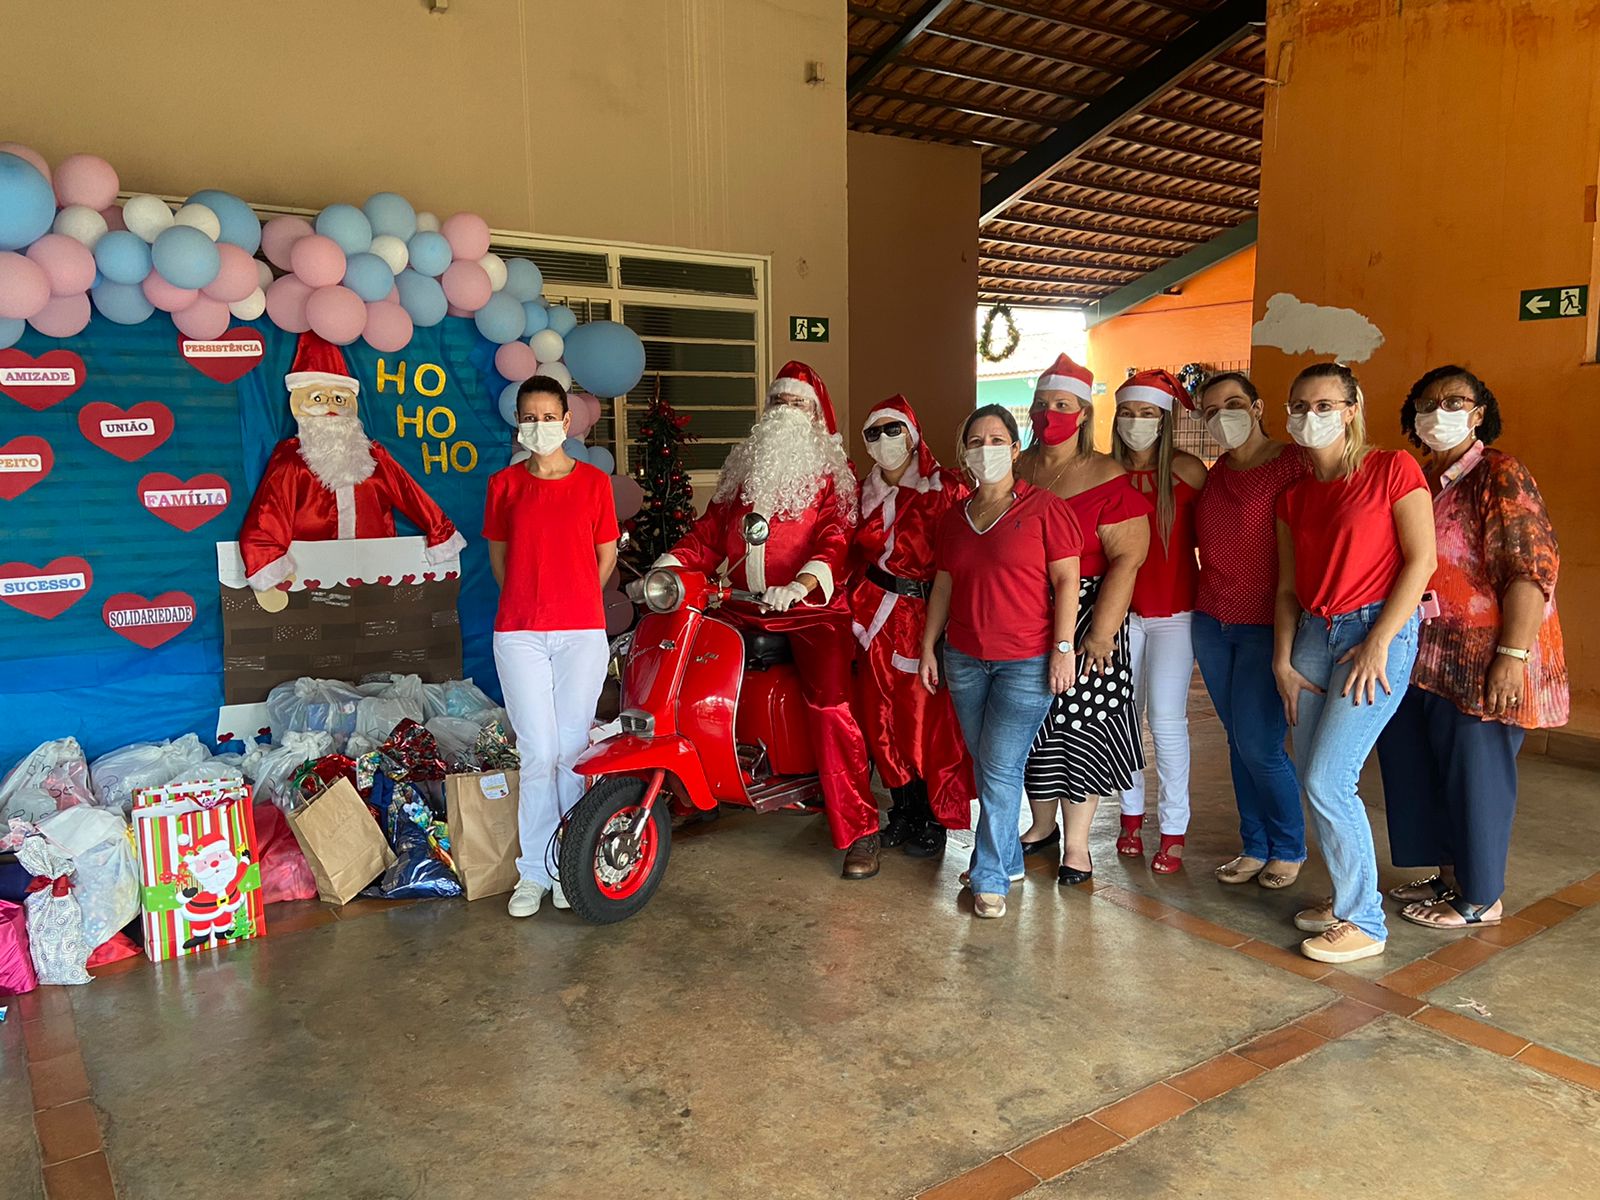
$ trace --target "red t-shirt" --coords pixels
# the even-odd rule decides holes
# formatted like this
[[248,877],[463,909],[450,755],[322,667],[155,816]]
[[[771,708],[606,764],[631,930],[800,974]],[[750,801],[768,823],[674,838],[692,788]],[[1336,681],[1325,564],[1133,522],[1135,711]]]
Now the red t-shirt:
[[1290,445],[1269,460],[1244,471],[1233,468],[1226,454],[1212,465],[1195,507],[1196,538],[1201,568],[1195,608],[1225,624],[1273,625],[1278,566],[1275,513],[1280,495],[1310,472],[1309,458],[1301,447]]
[[973,528],[966,513],[969,501],[950,507],[940,523],[935,546],[936,567],[952,576],[951,608],[945,635],[949,645],[963,654],[989,661],[1028,659],[1048,653],[1054,642],[1054,607],[1047,563],[1079,556],[1083,538],[1077,521],[1068,505],[1052,493],[1017,480],[1011,507],[983,534]]
[[1099,534],[1100,528],[1150,514],[1154,505],[1134,487],[1130,475],[1121,474],[1063,500],[1077,519],[1082,538],[1080,572],[1083,577],[1103,576],[1109,566]]
[[1290,529],[1295,557],[1295,591],[1303,610],[1324,618],[1342,614],[1386,599],[1404,562],[1392,508],[1401,497],[1415,490],[1428,490],[1425,478],[1417,459],[1402,451],[1373,450],[1352,477],[1320,482],[1314,474],[1305,476],[1279,498],[1277,515]]
[[[1163,618],[1193,611],[1199,570],[1195,550],[1194,504],[1200,492],[1185,480],[1173,476],[1173,522],[1167,538],[1163,543],[1158,514],[1153,509],[1149,517],[1150,540],[1148,553],[1136,576],[1129,611],[1146,618]],[[1155,471],[1129,471],[1129,477],[1136,489],[1158,507]]]
[[505,573],[494,630],[547,632],[605,628],[602,592],[595,547],[618,539],[614,499],[608,477],[592,465],[579,463],[562,479],[539,479],[522,462],[495,473],[489,482],[482,536],[508,545]]

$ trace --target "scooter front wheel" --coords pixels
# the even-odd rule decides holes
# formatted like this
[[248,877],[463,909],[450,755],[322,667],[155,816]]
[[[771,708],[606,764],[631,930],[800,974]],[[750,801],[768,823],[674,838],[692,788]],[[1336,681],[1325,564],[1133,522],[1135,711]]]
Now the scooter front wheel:
[[644,780],[634,776],[610,776],[595,784],[572,810],[562,834],[559,865],[562,887],[573,913],[594,924],[616,923],[634,915],[648,903],[666,871],[670,850],[671,829],[668,796],[659,797],[646,820],[641,804],[647,787]]

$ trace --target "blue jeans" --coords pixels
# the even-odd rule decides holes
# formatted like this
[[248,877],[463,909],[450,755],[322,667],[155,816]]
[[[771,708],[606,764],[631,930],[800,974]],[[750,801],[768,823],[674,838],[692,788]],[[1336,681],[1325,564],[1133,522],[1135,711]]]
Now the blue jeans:
[[1375,704],[1357,703],[1339,694],[1352,670],[1351,663],[1338,664],[1340,658],[1363,641],[1378,618],[1383,604],[1377,603],[1326,619],[1302,613],[1292,649],[1292,665],[1308,680],[1324,689],[1324,695],[1302,690],[1298,699],[1298,721],[1294,737],[1295,755],[1315,831],[1332,878],[1334,916],[1354,924],[1370,937],[1385,939],[1386,930],[1370,823],[1358,792],[1358,775],[1383,729],[1399,707],[1407,689],[1418,646],[1419,617],[1414,613],[1388,647],[1386,672],[1390,691],[1377,686]]
[[1295,767],[1285,749],[1287,726],[1272,667],[1274,633],[1271,626],[1221,623],[1214,616],[1196,611],[1191,625],[1194,653],[1214,707],[1227,734],[1231,772],[1236,799],[1243,856],[1259,860],[1298,863],[1306,859],[1304,814]]
[[1024,769],[1031,744],[1054,699],[1048,685],[1047,656],[1016,660],[981,660],[946,647],[945,672],[955,710],[973,761],[980,808],[970,875],[972,893],[1007,895],[1011,876],[1023,870],[1019,825]]

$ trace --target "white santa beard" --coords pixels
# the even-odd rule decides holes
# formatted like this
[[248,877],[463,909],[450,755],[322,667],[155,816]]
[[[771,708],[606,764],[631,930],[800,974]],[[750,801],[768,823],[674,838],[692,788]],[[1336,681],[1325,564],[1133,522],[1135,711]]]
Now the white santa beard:
[[359,421],[353,417],[309,417],[299,422],[298,430],[300,455],[317,478],[328,488],[335,491],[361,482],[372,476],[376,466],[369,440]]
[[733,449],[723,467],[713,499],[718,502],[737,496],[755,511],[769,517],[795,517],[810,508],[827,477],[833,477],[841,505],[851,505],[855,492],[854,479],[841,443],[801,412],[799,420],[785,414],[796,410],[773,409],[755,425],[747,439]]

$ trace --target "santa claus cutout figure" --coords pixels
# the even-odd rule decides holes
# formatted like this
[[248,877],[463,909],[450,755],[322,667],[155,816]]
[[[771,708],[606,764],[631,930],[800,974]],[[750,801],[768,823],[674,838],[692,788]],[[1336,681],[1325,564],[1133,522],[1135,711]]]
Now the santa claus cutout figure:
[[192,935],[182,944],[185,950],[203,947],[214,938],[219,942],[228,938],[236,920],[236,914],[245,901],[242,885],[250,863],[248,850],[237,856],[221,833],[203,838],[182,860],[192,882],[180,889],[180,895],[184,902],[181,915]]
[[312,332],[301,333],[291,371],[284,377],[299,436],[280,441],[269,460],[240,530],[239,547],[248,583],[264,610],[278,613],[288,604],[286,590],[296,577],[290,542],[395,537],[394,510],[398,510],[422,531],[426,542],[425,559],[430,565],[450,561],[465,545],[465,540],[441,509],[383,447],[370,440],[358,417],[359,382],[348,373],[341,350]]

